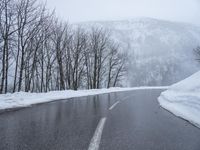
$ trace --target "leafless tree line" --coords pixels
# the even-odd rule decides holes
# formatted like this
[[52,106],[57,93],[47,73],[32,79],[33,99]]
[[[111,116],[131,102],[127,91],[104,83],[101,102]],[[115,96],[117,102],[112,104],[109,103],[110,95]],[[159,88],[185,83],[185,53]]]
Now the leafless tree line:
[[110,38],[110,36],[108,32],[100,28],[84,29],[80,27],[75,27],[63,22],[56,18],[53,12],[50,12],[46,9],[44,4],[40,4],[37,0],[0,0],[0,81],[0,93],[14,92],[18,91],[43,92],[54,90],[62,90],[71,89],[75,90],[80,89],[95,89],[104,87],[108,88],[111,87],[120,86],[126,70],[126,55],[120,51],[120,46]]
[[200,46],[198,46],[198,47],[194,49],[195,55],[196,55],[196,59],[199,63],[200,61]]

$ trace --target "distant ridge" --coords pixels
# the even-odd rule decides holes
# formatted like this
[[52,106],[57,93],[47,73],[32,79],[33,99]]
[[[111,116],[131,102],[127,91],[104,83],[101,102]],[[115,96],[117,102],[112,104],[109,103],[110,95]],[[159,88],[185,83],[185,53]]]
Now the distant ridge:
[[199,68],[194,55],[193,49],[200,45],[200,26],[194,25],[187,23],[175,22],[150,18],[136,18],[134,19],[123,20],[115,21],[105,21],[85,22],[78,24],[87,29],[93,26],[100,27],[110,31],[113,39],[118,42],[119,42],[122,47],[129,55],[129,66],[127,80],[124,84],[131,86],[154,85],[169,85],[183,79],[188,76],[199,70]]

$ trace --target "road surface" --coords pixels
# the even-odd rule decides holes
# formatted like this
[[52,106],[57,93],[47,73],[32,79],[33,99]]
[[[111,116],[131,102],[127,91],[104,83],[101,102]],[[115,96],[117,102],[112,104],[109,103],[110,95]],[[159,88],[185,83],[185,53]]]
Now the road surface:
[[19,111],[8,112],[0,114],[0,150],[200,150],[200,130],[189,123],[173,115],[159,106],[157,98],[163,90],[140,90],[136,91],[123,92],[76,98],[54,102],[38,105],[28,108],[17,110]]

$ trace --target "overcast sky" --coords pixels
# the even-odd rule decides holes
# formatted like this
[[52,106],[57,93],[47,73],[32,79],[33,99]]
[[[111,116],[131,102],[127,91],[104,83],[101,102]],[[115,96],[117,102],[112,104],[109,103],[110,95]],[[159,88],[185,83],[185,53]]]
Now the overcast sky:
[[136,17],[149,17],[168,20],[186,22],[197,24],[200,24],[200,0],[46,0],[48,8],[53,9],[55,8],[57,15],[70,22],[94,21],[101,20],[117,20],[130,19]]

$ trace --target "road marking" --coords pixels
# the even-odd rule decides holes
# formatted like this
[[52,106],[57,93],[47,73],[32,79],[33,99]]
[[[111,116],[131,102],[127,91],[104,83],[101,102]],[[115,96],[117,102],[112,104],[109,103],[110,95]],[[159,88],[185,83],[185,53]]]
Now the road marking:
[[128,96],[124,98],[120,101],[124,101],[127,100],[127,99],[132,97],[133,96]]
[[106,120],[106,118],[102,118],[99,122],[94,134],[92,139],[91,140],[88,150],[98,150],[99,148],[100,143],[103,130]]
[[112,105],[109,109],[110,110],[111,110],[115,107],[117,107],[115,106],[121,102],[119,101],[118,101]]

